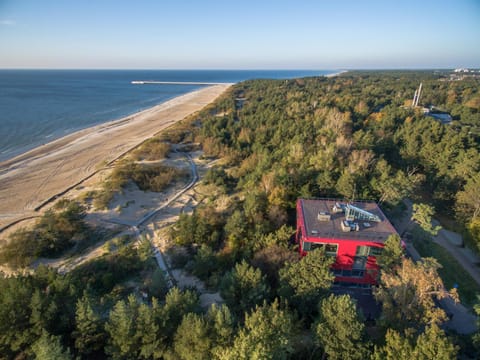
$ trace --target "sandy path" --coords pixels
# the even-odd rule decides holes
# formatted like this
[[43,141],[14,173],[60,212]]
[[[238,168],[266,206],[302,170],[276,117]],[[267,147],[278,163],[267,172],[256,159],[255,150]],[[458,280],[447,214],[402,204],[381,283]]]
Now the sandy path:
[[112,161],[130,149],[172,124],[199,110],[214,100],[228,88],[230,84],[211,86],[180,96],[162,104],[122,119],[83,130],[40,147],[10,160],[0,163],[0,229],[18,220],[35,214],[35,209],[51,197],[64,191],[94,173],[99,163]]

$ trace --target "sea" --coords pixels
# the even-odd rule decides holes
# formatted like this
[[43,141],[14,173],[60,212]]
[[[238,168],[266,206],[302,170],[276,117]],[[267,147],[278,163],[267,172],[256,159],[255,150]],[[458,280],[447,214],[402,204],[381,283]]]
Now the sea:
[[134,85],[132,81],[204,82],[217,82],[234,83],[250,79],[283,79],[327,75],[339,72],[334,70],[0,70],[0,162],[12,158],[36,147],[79,130],[124,117],[164,102],[201,87],[197,85],[186,85],[156,84]]

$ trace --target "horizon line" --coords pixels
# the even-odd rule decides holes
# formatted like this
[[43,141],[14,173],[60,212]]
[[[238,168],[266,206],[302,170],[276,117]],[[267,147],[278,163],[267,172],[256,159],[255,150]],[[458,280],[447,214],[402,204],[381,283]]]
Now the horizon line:
[[51,67],[0,67],[0,70],[83,70],[101,70],[106,71],[110,70],[113,71],[117,70],[119,71],[124,70],[137,71],[372,71],[385,70],[383,71],[394,70],[448,70],[460,68],[480,70],[480,67],[457,66],[459,67],[381,67],[375,68],[363,67],[353,68],[355,67],[335,68],[323,68],[325,69],[317,68],[318,69],[312,68],[138,68],[134,67],[130,68],[118,68],[96,67],[88,68],[76,67],[66,68],[58,67],[59,68]]

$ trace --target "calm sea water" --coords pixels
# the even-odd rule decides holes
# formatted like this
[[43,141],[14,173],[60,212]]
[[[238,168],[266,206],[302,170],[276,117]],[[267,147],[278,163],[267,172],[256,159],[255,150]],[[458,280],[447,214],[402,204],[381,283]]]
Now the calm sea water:
[[186,71],[160,70],[0,70],[0,161],[8,159],[43,144],[78,130],[123,117],[164,102],[170,99],[196,89],[201,86],[181,85],[132,85],[130,81],[139,80],[211,82],[236,82],[257,78],[290,78],[330,74],[336,71],[273,70],[269,71],[232,70],[216,71],[205,70],[201,71],[191,70]]

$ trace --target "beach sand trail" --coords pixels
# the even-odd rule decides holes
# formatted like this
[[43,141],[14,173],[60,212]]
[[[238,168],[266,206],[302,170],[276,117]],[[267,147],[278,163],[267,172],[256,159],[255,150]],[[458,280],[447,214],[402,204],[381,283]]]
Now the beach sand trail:
[[39,147],[5,162],[0,163],[0,229],[19,220],[38,214],[34,210],[52,197],[63,192],[93,174],[101,163],[107,163],[117,158],[145,140],[176,122],[197,111],[213,101],[227,89],[231,84],[224,84],[206,87],[175,98],[162,104],[113,122],[106,123],[80,131]]

